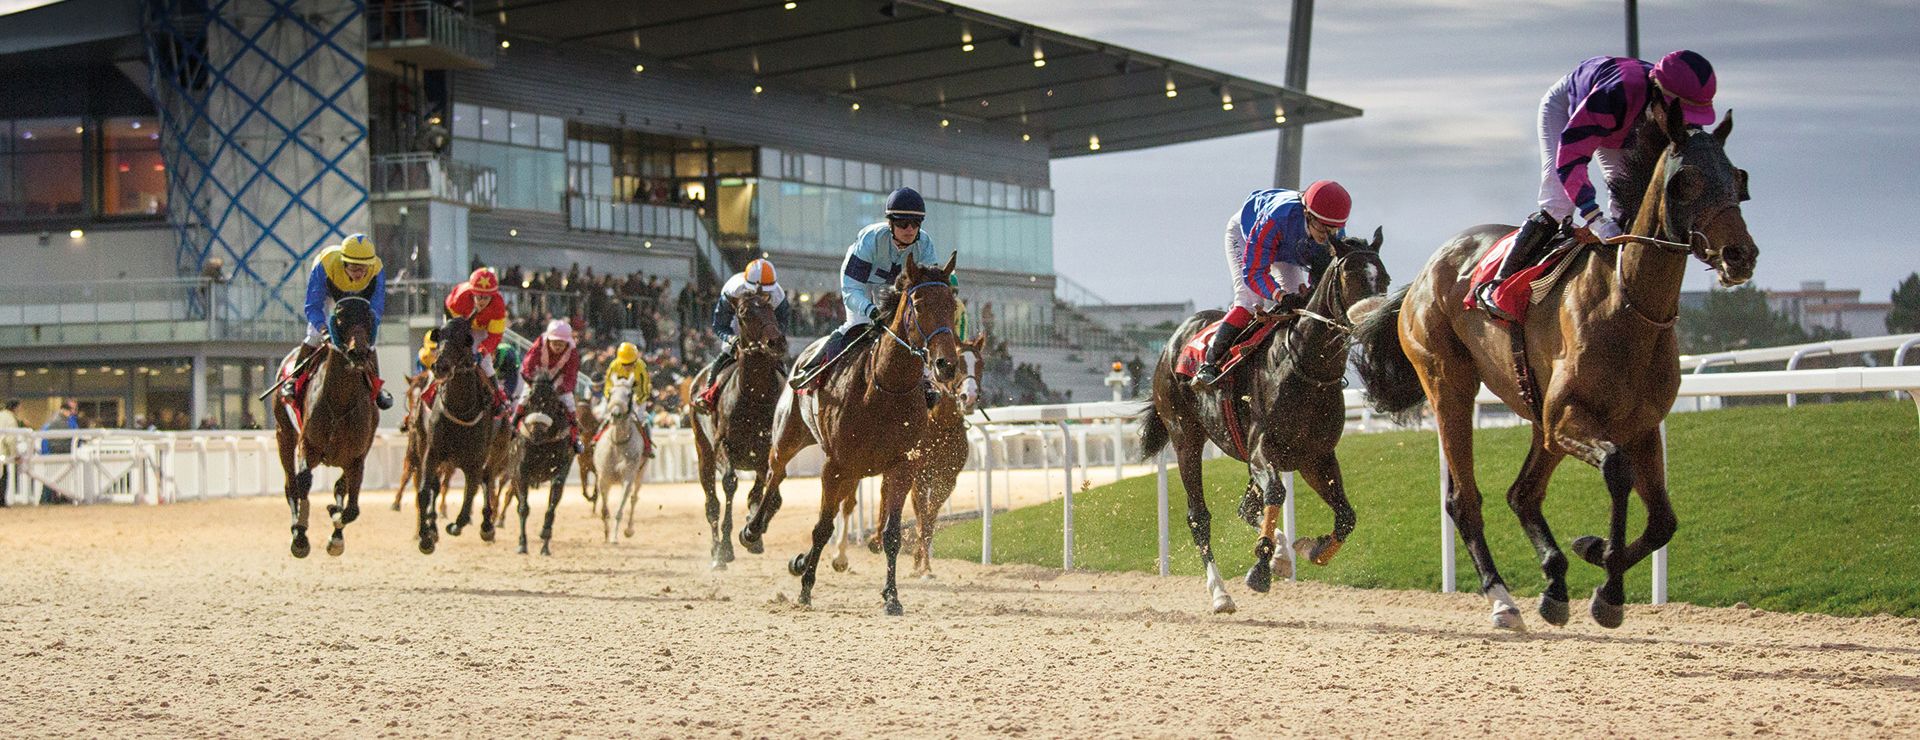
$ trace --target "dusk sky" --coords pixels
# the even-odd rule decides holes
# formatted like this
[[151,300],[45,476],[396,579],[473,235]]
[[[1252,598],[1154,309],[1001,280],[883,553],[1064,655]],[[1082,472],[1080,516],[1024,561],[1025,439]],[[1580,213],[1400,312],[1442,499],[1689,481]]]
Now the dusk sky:
[[[1713,62],[1719,78],[1718,111],[1736,111],[1729,158],[1750,172],[1752,197],[1743,212],[1762,252],[1754,285],[1790,289],[1804,280],[1826,280],[1830,288],[1862,288],[1864,302],[1884,302],[1899,278],[1920,268],[1914,243],[1920,192],[1913,169],[1920,158],[1920,5],[1909,0],[1854,2],[1777,0],[1744,2],[1640,2],[1642,57],[1652,60],[1674,49],[1693,48]],[[1445,238],[1477,222],[1519,222],[1534,206],[1539,164],[1534,124],[1540,95],[1579,61],[1595,54],[1624,54],[1623,3],[1615,1],[1393,0],[1334,2],[1317,2],[1308,92],[1365,109],[1364,117],[1307,127],[1303,179],[1337,178],[1357,199],[1349,229],[1361,234],[1385,225],[1384,257],[1397,285],[1407,282]],[[1231,297],[1220,239],[1226,219],[1252,189],[1270,186],[1278,135],[1259,133],[1171,147],[1058,160],[1053,164],[1055,269],[1117,303],[1193,299],[1200,307],[1221,306]],[[982,10],[1277,84],[1283,80],[1290,1],[964,0]],[[1688,289],[1705,289],[1713,281],[1704,269],[1689,273]]]

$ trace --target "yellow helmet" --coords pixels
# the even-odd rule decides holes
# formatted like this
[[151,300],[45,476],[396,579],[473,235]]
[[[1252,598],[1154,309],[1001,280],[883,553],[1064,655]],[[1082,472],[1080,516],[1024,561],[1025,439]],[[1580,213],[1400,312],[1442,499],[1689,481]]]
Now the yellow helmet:
[[348,264],[375,265],[379,262],[374,246],[370,238],[363,234],[354,234],[345,238],[340,245],[342,253],[342,261]]
[[636,345],[630,342],[624,342],[619,345],[617,352],[617,360],[622,363],[633,363],[639,359],[639,352]]
[[773,286],[777,281],[774,268],[767,259],[755,259],[747,264],[742,273],[744,279],[749,285],[763,286]]

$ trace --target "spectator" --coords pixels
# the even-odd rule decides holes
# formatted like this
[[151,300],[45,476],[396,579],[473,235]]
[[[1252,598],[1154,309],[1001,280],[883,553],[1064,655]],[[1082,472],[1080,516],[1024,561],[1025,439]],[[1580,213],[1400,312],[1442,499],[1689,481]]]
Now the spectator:
[[9,494],[15,466],[17,462],[19,439],[9,430],[26,428],[16,414],[21,401],[14,399],[8,399],[0,410],[0,507],[8,506],[7,498]]
[[[76,430],[80,428],[80,421],[77,405],[71,400],[66,400],[60,405],[58,414],[43,425],[40,431]],[[40,449],[41,454],[69,454],[77,443],[76,439],[42,439]],[[40,502],[44,504],[65,503],[75,503],[72,499],[43,484]]]

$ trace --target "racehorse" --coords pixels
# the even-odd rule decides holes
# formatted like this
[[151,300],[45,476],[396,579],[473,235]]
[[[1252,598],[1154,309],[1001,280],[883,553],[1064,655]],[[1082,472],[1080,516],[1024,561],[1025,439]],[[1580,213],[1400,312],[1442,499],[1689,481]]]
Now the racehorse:
[[[753,508],[739,538],[750,551],[758,552],[767,525],[781,503],[779,489],[788,462],[801,450],[818,443],[827,455],[821,474],[822,499],[810,549],[789,561],[789,571],[802,579],[798,603],[810,604],[820,555],[834,532],[834,514],[866,475],[882,475],[883,543],[888,565],[882,597],[887,615],[900,615],[904,612],[896,592],[897,557],[901,542],[901,513],[915,468],[909,456],[930,419],[922,384],[930,365],[936,383],[952,384],[960,363],[952,326],[956,305],[949,279],[957,259],[956,253],[944,267],[922,267],[909,256],[890,290],[883,291],[878,312],[883,320],[869,329],[871,339],[843,351],[816,386],[803,393],[784,391],[774,419],[775,434],[769,482],[760,504]],[[801,363],[820,348],[820,340],[801,355]]]
[[[1675,105],[1663,116],[1650,113],[1637,128],[1620,181],[1608,183],[1632,217],[1626,234],[1571,256],[1566,275],[1513,330],[1495,324],[1485,312],[1464,309],[1470,274],[1483,252],[1515,228],[1503,225],[1474,226],[1446,242],[1414,281],[1363,322],[1358,333],[1363,349],[1362,374],[1376,409],[1399,413],[1431,400],[1451,483],[1445,507],[1469,549],[1497,629],[1525,630],[1524,622],[1486,546],[1472,447],[1474,397],[1482,383],[1534,427],[1529,453],[1506,499],[1535,547],[1547,582],[1537,612],[1556,627],[1568,622],[1567,563],[1541,510],[1549,478],[1563,458],[1570,455],[1601,470],[1612,503],[1607,537],[1583,536],[1572,542],[1575,554],[1606,571],[1606,580],[1595,592],[1590,611],[1595,622],[1610,629],[1624,621],[1624,573],[1670,540],[1677,523],[1668,498],[1660,426],[1673,403],[1680,381],[1674,325],[1689,254],[1715,269],[1723,286],[1749,281],[1759,252],[1741,216],[1747,177],[1728,160],[1723,148],[1732,128],[1731,113],[1711,132],[1685,125]],[[1637,541],[1625,540],[1629,492],[1637,492],[1648,511],[1646,527]],[[1509,331],[1523,329],[1525,366],[1518,363]]]
[[[639,483],[648,463],[645,454],[646,441],[641,426],[644,422],[634,398],[633,380],[622,377],[614,380],[612,389],[605,400],[606,419],[590,451],[594,464],[602,473],[594,478],[598,489],[596,498],[603,504],[600,513],[605,539],[610,543],[617,543],[620,520],[625,517],[625,536],[630,538],[634,536],[636,495]],[[612,505],[610,495],[615,484],[623,485],[624,495],[621,504]]]
[[[416,413],[416,407],[425,389],[433,380],[430,372],[423,371],[406,378],[405,413],[399,430],[410,438],[414,433],[411,423]],[[396,488],[395,498],[391,507],[393,511],[401,511],[406,491],[409,485],[417,482],[420,461],[413,454],[405,454],[403,458],[402,476]],[[447,513],[446,498],[441,496],[438,502],[438,514],[444,518]],[[444,477],[440,484],[440,488],[443,492],[449,482]]]
[[344,552],[344,526],[357,519],[364,464],[378,425],[378,411],[373,400],[378,380],[373,365],[373,346],[370,338],[374,323],[371,306],[365,298],[345,297],[334,304],[329,321],[330,341],[317,348],[310,363],[315,365],[306,383],[298,421],[287,403],[275,403],[276,440],[286,482],[285,493],[291,513],[291,554],[302,559],[311,552],[307,535],[313,466],[333,465],[342,471],[334,486],[334,503],[327,508],[334,528],[327,547],[328,555],[337,556]]
[[542,555],[549,555],[555,514],[574,459],[570,426],[564,408],[571,402],[556,391],[550,377],[543,372],[536,377],[524,403],[525,415],[515,432],[521,452],[521,458],[508,495],[517,498],[520,527],[518,554],[528,553],[526,521],[530,509],[528,493],[529,483],[549,482],[549,500],[541,533]]
[[[442,341],[433,372],[438,386],[431,403],[421,403],[411,424],[415,431],[410,440],[409,454],[421,459],[416,505],[418,516],[418,547],[423,554],[433,553],[439,536],[433,503],[444,482],[454,469],[462,472],[466,482],[466,495],[459,518],[448,526],[448,533],[456,536],[468,520],[476,488],[492,486],[485,472],[490,446],[500,432],[497,421],[491,414],[495,388],[479,367],[473,352],[469,321],[463,317],[454,317],[438,330]],[[492,540],[492,497],[488,495],[482,521],[482,539]]]
[[1212,310],[1199,312],[1178,327],[1161,354],[1154,378],[1152,404],[1141,416],[1142,457],[1149,460],[1171,441],[1187,498],[1189,530],[1203,562],[1214,613],[1231,613],[1236,609],[1213,562],[1211,524],[1201,466],[1202,450],[1208,441],[1249,466],[1250,482],[1241,510],[1243,518],[1259,527],[1254,563],[1244,581],[1253,591],[1266,592],[1276,569],[1290,576],[1293,561],[1275,540],[1275,527],[1286,494],[1280,473],[1297,470],[1334,512],[1333,532],[1289,544],[1292,550],[1318,565],[1327,564],[1355,528],[1355,516],[1347,498],[1335,449],[1345,426],[1344,376],[1349,344],[1350,316],[1358,316],[1377,303],[1390,281],[1378,254],[1382,233],[1376,229],[1371,243],[1355,238],[1337,238],[1332,245],[1333,256],[1308,293],[1306,307],[1288,316],[1262,315],[1258,321],[1286,321],[1219,381],[1214,390],[1197,391],[1174,369],[1191,338],[1224,315]]
[[[924,579],[932,579],[932,542],[939,514],[956,487],[958,476],[965,466],[971,450],[965,418],[974,412],[980,396],[978,382],[981,371],[981,361],[987,340],[985,333],[959,343],[962,366],[957,393],[943,395],[933,410],[932,419],[911,456],[916,466],[910,497],[915,516],[913,536],[907,543],[913,548],[914,574]],[[838,551],[831,564],[836,572],[848,569],[847,549],[855,501],[850,497],[842,504],[840,528],[836,536]],[[876,525],[866,544],[869,550],[877,553],[881,550],[880,532],[884,525],[882,512],[876,509]]]
[[[605,518],[607,511],[607,503],[597,498],[597,485],[598,475],[592,445],[588,443],[576,457],[576,464],[580,478],[580,487],[583,495],[590,504],[589,513]],[[599,432],[602,422],[594,411],[594,405],[589,398],[584,395],[575,400],[575,416],[579,429],[580,439],[585,440],[593,440]]]
[[[766,487],[773,414],[786,382],[787,342],[768,294],[757,291],[729,299],[740,324],[735,344],[736,360],[710,376],[704,368],[689,387],[704,390],[711,382],[721,385],[708,411],[693,407],[693,427],[701,481],[706,498],[706,513],[711,532],[711,569],[720,570],[733,560],[733,503],[738,484],[737,471],[749,470],[755,477],[747,499],[750,508],[759,502]],[[714,485],[717,474],[726,495],[724,514]]]

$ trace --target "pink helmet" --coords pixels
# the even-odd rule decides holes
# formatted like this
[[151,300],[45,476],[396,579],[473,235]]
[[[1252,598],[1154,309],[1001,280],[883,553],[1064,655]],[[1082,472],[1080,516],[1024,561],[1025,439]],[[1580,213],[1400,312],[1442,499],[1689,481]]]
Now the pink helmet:
[[1678,98],[1686,124],[1708,127],[1717,119],[1712,103],[1717,87],[1717,79],[1710,63],[1698,53],[1688,50],[1681,50],[1667,54],[1652,68],[1651,77],[1668,95]]
[[553,319],[548,325],[542,336],[543,339],[559,339],[570,345],[575,342],[573,329],[568,321],[563,319]]

